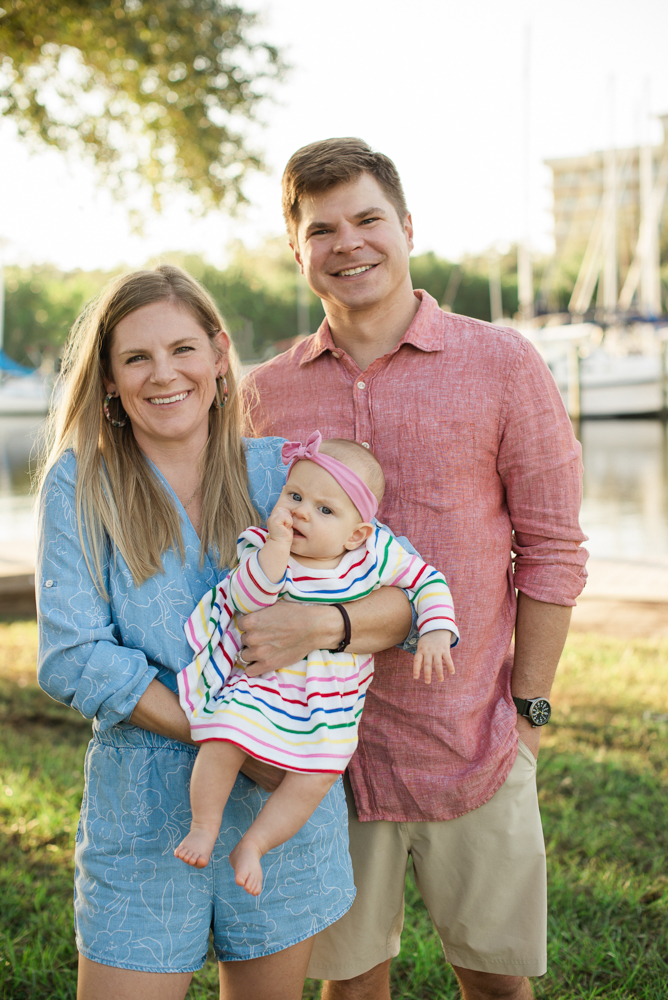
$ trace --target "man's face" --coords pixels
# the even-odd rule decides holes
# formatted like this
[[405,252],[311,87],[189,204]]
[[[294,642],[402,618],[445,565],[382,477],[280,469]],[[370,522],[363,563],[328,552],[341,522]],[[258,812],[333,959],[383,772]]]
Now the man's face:
[[399,220],[396,209],[373,176],[365,173],[353,182],[339,185],[325,192],[306,196],[301,203],[301,215],[297,233],[298,246],[293,246],[296,258],[313,291],[329,306],[355,311],[368,309],[388,298],[410,280],[409,269],[409,255],[413,247],[411,215]]

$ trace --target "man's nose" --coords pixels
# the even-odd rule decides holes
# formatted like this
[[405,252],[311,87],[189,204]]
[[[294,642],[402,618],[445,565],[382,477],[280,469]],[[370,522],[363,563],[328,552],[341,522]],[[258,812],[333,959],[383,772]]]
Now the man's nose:
[[364,240],[363,235],[358,226],[352,225],[346,223],[339,227],[334,244],[334,251],[340,253],[349,253],[364,246]]

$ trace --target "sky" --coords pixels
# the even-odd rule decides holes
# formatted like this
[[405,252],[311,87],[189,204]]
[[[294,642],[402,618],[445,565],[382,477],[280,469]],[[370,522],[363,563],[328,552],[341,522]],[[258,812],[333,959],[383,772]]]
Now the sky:
[[508,0],[401,0],[339,0],[335,5],[302,0],[242,0],[262,15],[258,36],[280,47],[291,69],[262,111],[264,127],[252,127],[248,137],[263,150],[269,172],[253,177],[245,187],[251,204],[236,220],[215,212],[202,219],[192,217],[187,195],[170,197],[162,216],[149,218],[143,238],[132,234],[126,208],[112,200],[89,165],[48,149],[34,154],[18,140],[12,123],[0,119],[0,232],[6,263],[53,263],[64,269],[135,266],[168,251],[198,252],[219,266],[224,264],[232,241],[241,240],[251,247],[283,232],[280,204],[280,177],[287,158],[301,145],[328,136],[358,135],[393,158],[400,172],[415,225],[416,253],[432,251],[451,260],[505,245],[527,233],[537,252],[551,252],[551,173],[542,161],[607,147],[638,144],[644,136],[659,143],[663,130],[654,116],[668,112],[665,40],[668,35],[668,4],[663,0]]

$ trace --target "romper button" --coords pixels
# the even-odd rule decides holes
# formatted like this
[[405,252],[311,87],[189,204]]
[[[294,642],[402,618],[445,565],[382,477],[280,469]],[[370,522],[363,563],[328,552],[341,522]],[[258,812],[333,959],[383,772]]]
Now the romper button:
[[370,446],[368,442],[364,441],[365,442],[361,442],[362,446],[368,449],[370,448]]
[[339,359],[340,358],[340,354],[337,352],[333,351],[332,354],[332,355],[335,359]]
[[365,387],[365,382],[363,381],[361,381],[357,383],[357,387],[360,389],[364,389]]
[[45,588],[49,588],[53,587],[54,583],[54,581],[50,579],[49,579],[45,581]]

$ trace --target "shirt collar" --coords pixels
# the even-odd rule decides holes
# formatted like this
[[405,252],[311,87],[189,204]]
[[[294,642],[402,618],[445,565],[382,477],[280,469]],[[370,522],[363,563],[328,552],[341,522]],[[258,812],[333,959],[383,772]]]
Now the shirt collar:
[[[423,290],[417,289],[414,293],[421,303],[416,314],[401,340],[392,351],[387,353],[393,353],[406,343],[426,352],[440,351],[443,346],[443,329],[441,320],[444,315],[433,297]],[[300,366],[312,361],[326,351],[334,352],[339,350],[333,340],[327,319],[324,319],[317,332],[313,334],[300,360]]]

